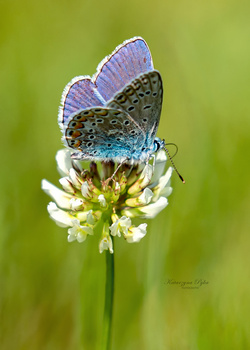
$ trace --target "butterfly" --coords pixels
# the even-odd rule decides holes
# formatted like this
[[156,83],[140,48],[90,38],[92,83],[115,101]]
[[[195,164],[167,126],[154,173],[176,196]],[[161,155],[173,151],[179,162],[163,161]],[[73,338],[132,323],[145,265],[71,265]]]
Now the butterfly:
[[163,86],[160,73],[154,69],[151,55],[148,45],[142,37],[134,37],[124,42],[120,45],[98,65],[96,74],[92,77],[88,76],[77,76],[64,88],[58,120],[63,135],[62,139],[65,145],[74,151],[71,157],[78,160],[105,161],[112,161],[120,163],[136,164],[148,161],[154,153],[165,146],[165,142],[156,136],[162,107],[163,91]]

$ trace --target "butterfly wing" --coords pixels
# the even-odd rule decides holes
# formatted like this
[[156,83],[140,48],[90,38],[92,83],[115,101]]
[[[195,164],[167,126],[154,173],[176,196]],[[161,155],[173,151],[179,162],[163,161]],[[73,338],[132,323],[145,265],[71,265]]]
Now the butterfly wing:
[[138,128],[142,130],[146,136],[146,143],[143,147],[150,147],[155,137],[159,123],[162,105],[163,91],[162,80],[159,72],[155,70],[139,75],[136,79],[133,80],[119,92],[107,103],[107,107],[119,110],[123,110],[131,116]]
[[81,109],[85,109],[89,107],[98,106],[104,106],[115,94],[139,75],[142,73],[152,70],[153,66],[152,58],[148,47],[145,41],[139,37],[135,37],[126,41],[115,49],[113,53],[105,58],[99,65],[96,74],[91,78],[88,76],[82,76],[74,78],[65,88],[62,97],[58,120],[61,129],[63,129],[63,124],[66,124],[70,115]]
[[141,129],[134,121],[129,114],[124,111],[110,108],[96,107],[79,111],[73,115],[70,118],[64,127],[64,132],[65,136],[64,141],[67,146],[76,151],[74,158],[85,160],[92,160],[96,159],[103,160],[110,160],[121,161],[124,159],[130,159],[133,152],[136,148],[136,144],[144,144],[145,140],[145,134]]
[[139,75],[148,71],[153,70],[153,64],[151,54],[147,44],[143,38],[135,37],[126,41],[116,48],[113,53],[105,58],[99,65],[94,80],[99,92],[106,101],[110,100],[115,94]]

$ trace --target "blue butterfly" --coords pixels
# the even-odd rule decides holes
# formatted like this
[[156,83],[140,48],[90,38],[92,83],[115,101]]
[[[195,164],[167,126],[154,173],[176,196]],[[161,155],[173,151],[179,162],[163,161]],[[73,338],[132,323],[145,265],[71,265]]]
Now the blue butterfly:
[[94,76],[82,76],[76,77],[65,87],[62,98],[58,122],[63,134],[63,141],[66,146],[74,150],[72,158],[80,160],[91,160],[114,161],[120,163],[138,164],[149,160],[152,154],[165,147],[165,142],[156,136],[162,107],[163,89],[161,76],[159,72],[154,69],[150,50],[145,40],[140,37],[135,37],[124,42],[116,48],[114,52],[100,63]]

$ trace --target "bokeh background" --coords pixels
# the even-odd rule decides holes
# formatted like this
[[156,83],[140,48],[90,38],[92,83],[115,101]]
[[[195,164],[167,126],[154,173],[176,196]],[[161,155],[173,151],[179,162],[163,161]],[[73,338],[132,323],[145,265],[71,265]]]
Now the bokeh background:
[[[55,153],[62,147],[57,120],[57,112],[63,88],[74,76],[95,73],[97,64],[119,44],[126,39],[139,35],[146,39],[152,53],[155,67],[161,72],[164,84],[164,102],[158,136],[179,145],[179,153],[174,159],[186,182],[184,186],[174,174],[172,179],[173,193],[169,199],[170,205],[155,219],[148,222],[148,235],[138,244],[130,245],[121,239],[116,240],[115,255],[116,273],[112,349],[169,349],[173,350],[250,349],[249,317],[250,313],[250,221],[249,153],[250,145],[250,47],[249,2],[233,0],[187,1],[89,1],[47,1],[1,1],[0,42],[0,78],[1,164],[0,199],[1,203],[0,238],[0,349],[96,349],[101,335],[104,297],[105,255],[98,252],[98,233],[83,243],[67,243],[67,230],[57,227],[47,214],[46,207],[50,199],[40,189],[41,178],[46,178],[57,185],[59,177],[56,170]],[[198,289],[183,289],[179,286],[168,283],[169,279],[184,281],[205,280],[209,282]]]

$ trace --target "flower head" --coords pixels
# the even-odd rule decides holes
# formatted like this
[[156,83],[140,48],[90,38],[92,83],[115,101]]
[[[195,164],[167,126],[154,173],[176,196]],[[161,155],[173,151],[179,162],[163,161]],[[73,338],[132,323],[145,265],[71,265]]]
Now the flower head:
[[170,181],[173,169],[169,167],[166,173],[163,174],[167,158],[165,152],[161,150],[157,153],[154,167],[150,164],[136,166],[122,165],[115,173],[112,179],[110,178],[114,173],[114,162],[102,163],[102,167],[99,171],[95,162],[91,162],[88,170],[83,168],[80,162],[72,159],[70,150],[63,149],[57,152],[56,158],[58,171],[62,177],[59,181],[62,188],[61,190],[46,180],[42,180],[42,188],[54,201],[49,203],[47,208],[50,216],[59,226],[68,228],[68,241],[71,242],[75,240],[82,242],[86,239],[88,235],[93,235],[95,226],[99,220],[103,220],[103,229],[98,251],[108,250],[113,254],[113,249],[112,236],[124,237],[127,242],[131,243],[140,241],[146,234],[146,230],[147,224],[142,224],[136,227],[132,224],[131,219],[135,217],[146,218],[153,218],[168,205],[167,197],[171,194],[172,190],[170,186]]

